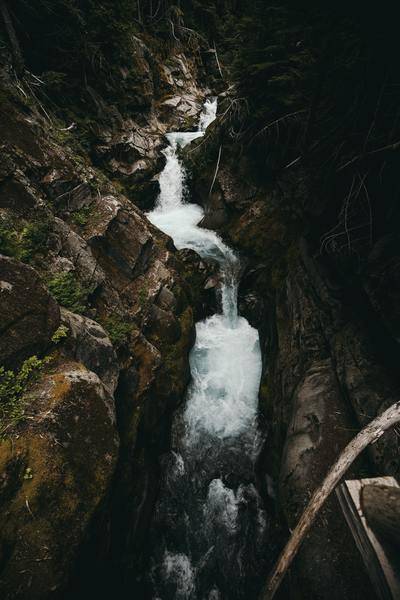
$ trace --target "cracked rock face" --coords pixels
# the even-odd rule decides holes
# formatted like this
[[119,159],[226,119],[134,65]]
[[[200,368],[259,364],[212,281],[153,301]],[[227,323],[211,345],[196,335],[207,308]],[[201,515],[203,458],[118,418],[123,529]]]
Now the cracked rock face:
[[119,373],[118,363],[116,354],[112,344],[104,329],[99,323],[81,315],[78,315],[63,308],[61,310],[61,323],[68,328],[68,335],[62,350],[68,356],[72,356],[79,362],[98,375],[104,386],[108,390],[110,394],[113,394],[117,385]]
[[13,368],[31,355],[42,353],[49,346],[51,336],[60,324],[60,312],[57,304],[42,283],[34,269],[14,259],[0,255],[0,364]]
[[[99,570],[107,581],[115,581],[111,568],[133,552],[140,563],[158,486],[158,456],[168,448],[171,413],[182,399],[190,376],[188,356],[194,340],[194,316],[208,314],[213,290],[204,288],[211,269],[195,255],[188,260],[174,248],[172,240],[154,228],[137,206],[152,207],[157,196],[158,185],[155,175],[163,166],[164,133],[183,124],[192,126],[204,92],[195,83],[195,66],[183,57],[172,57],[170,74],[160,74],[158,96],[154,99],[154,71],[161,72],[163,65],[152,63],[149,50],[139,41],[135,59],[142,82],[143,111],[120,114],[117,106],[108,106],[109,121],[99,120],[89,155],[79,148],[66,139],[23,100],[16,102],[12,93],[0,107],[1,160],[0,169],[0,219],[11,227],[16,244],[23,244],[25,232],[45,223],[45,231],[27,261],[17,246],[14,258],[0,255],[0,363],[15,369],[24,359],[35,354],[52,359],[24,395],[25,418],[8,429],[9,439],[0,442],[0,596],[12,600],[16,589],[21,597],[44,599],[60,596],[72,584],[74,569],[83,555],[83,544],[89,544],[91,558],[97,566],[90,582],[102,585]],[[180,96],[177,113],[165,113],[158,101]],[[61,284],[60,307],[45,286],[54,279]],[[50,339],[61,324],[63,333],[57,344]],[[183,97],[181,82],[190,85],[189,97]],[[105,105],[95,93],[92,100],[102,109]],[[70,302],[79,291],[79,301]],[[91,577],[84,564],[85,577]],[[129,80],[129,71],[121,74]]]

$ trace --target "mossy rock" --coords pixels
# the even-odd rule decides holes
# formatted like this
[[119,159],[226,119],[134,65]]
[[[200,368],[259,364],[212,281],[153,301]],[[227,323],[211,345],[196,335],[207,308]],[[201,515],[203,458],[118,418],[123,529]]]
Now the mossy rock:
[[97,376],[78,363],[60,364],[42,378],[31,393],[29,400],[32,419],[18,426],[16,431],[10,432],[11,437],[0,443],[0,466],[2,494],[0,500],[0,555],[2,566],[0,581],[0,596],[5,599],[18,597],[22,598],[41,599],[55,597],[65,586],[90,522],[108,491],[115,465],[118,446],[114,415],[113,400]]

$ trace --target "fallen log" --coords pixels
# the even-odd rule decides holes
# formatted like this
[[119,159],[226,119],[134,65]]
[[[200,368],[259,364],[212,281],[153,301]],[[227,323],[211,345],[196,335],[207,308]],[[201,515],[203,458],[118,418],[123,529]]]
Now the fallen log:
[[307,534],[314,522],[320,510],[347,470],[364,449],[369,445],[375,443],[387,430],[400,421],[400,401],[390,407],[360,431],[343,450],[322,483],[315,491],[310,501],[279,558],[260,596],[260,600],[272,600],[276,593],[284,577]]

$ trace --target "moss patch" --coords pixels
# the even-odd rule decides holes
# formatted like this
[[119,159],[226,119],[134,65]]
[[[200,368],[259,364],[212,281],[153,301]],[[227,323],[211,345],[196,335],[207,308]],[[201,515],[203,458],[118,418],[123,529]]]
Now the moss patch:
[[88,287],[84,287],[77,279],[73,273],[69,272],[65,272],[55,276],[47,282],[48,288],[53,297],[57,300],[59,304],[78,314],[84,312],[87,302],[87,297],[92,290]]
[[128,322],[122,317],[118,315],[112,315],[112,316],[105,318],[101,323],[108,334],[111,341],[114,345],[117,345],[127,341],[127,340],[135,327],[134,324]]
[[35,355],[25,360],[18,371],[7,370],[3,367],[0,367],[0,438],[5,436],[10,428],[16,425],[24,418],[25,408],[27,402],[26,393],[33,382],[37,380],[44,368],[52,359],[48,356],[41,360]]

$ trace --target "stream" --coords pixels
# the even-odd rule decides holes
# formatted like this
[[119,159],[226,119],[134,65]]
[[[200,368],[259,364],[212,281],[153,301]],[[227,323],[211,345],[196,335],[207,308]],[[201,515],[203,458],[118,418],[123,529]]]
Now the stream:
[[176,411],[172,431],[172,451],[162,459],[162,482],[153,525],[149,535],[151,554],[147,596],[153,600],[249,600],[256,598],[267,566],[265,557],[268,544],[268,519],[255,485],[254,466],[260,447],[261,435],[257,426],[258,393],[262,367],[258,333],[238,312],[237,300],[240,271],[240,259],[216,233],[197,226],[205,213],[200,206],[190,203],[186,186],[186,171],[179,157],[179,150],[201,136],[216,116],[217,100],[211,99],[205,103],[197,132],[174,132],[167,134],[169,145],[164,151],[167,163],[160,177],[160,194],[154,210],[147,215],[152,223],[171,237],[176,247],[194,249],[202,258],[219,262],[221,277],[221,312],[196,324],[196,343],[190,354],[191,380],[184,405]]

